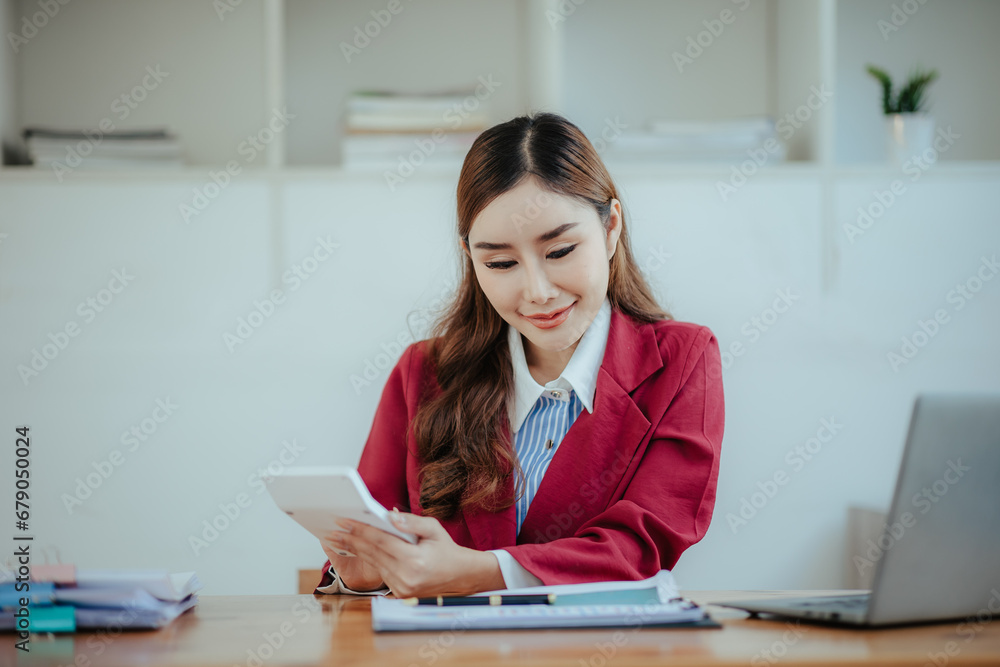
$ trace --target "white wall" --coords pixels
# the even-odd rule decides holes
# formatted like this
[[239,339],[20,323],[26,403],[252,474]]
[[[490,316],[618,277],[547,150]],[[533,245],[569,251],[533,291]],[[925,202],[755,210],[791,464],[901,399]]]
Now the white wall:
[[[277,510],[249,477],[278,456],[286,439],[303,448],[297,464],[356,464],[388,371],[377,370],[371,384],[354,389],[350,378],[400,352],[396,344],[422,335],[421,311],[446,293],[457,259],[453,242],[455,174],[418,174],[391,195],[378,176],[294,177],[284,184],[245,174],[188,225],[176,209],[202,181],[193,177],[124,180],[75,174],[68,185],[15,175],[0,184],[0,320],[0,429],[12,439],[15,425],[28,424],[32,435],[32,524],[37,546],[58,545],[63,558],[87,566],[195,569],[211,594],[294,592],[296,568],[318,567],[325,557],[315,540]],[[832,217],[824,217],[822,180],[800,173],[759,175],[724,205],[715,194],[715,178],[619,171],[636,256],[675,317],[712,326],[724,348],[740,340],[747,348],[725,371],[727,422],[715,517],[707,538],[682,556],[675,573],[686,588],[827,588],[842,584],[847,505],[887,506],[913,396],[921,389],[1000,389],[1000,279],[991,282],[906,366],[893,373],[885,356],[938,308],[953,308],[944,297],[953,284],[973,276],[982,256],[1000,252],[1000,228],[996,223],[997,171],[978,176],[941,169],[928,174],[852,245],[840,229],[892,174],[842,177],[832,182]],[[288,298],[245,343],[230,353],[222,338],[276,285]],[[732,531],[725,517],[779,469],[791,480],[748,524]],[[340,246],[297,291],[275,279],[327,235]],[[26,387],[16,370],[71,320],[82,330]],[[233,524],[196,556],[188,541],[242,492],[252,501]],[[785,461],[786,452],[815,435],[822,418],[834,418],[844,429],[798,472]],[[70,514],[61,499],[118,448],[125,460]],[[136,278],[89,324],[77,309],[79,302],[97,294],[122,267]],[[753,343],[740,330],[787,288],[800,299]],[[178,409],[132,452],[120,441],[123,432],[151,415],[158,400],[169,398]],[[823,288],[823,256],[831,242],[838,258],[828,290]],[[0,470],[11,470],[13,450],[2,447]],[[671,253],[668,265],[656,267],[654,251]],[[0,495],[10,498],[11,479],[2,475]]]

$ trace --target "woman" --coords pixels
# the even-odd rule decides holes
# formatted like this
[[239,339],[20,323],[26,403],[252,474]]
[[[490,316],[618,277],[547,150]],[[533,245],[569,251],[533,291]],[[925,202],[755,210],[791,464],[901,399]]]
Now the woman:
[[480,134],[465,159],[458,184],[458,235],[463,257],[463,275],[454,300],[427,340],[409,345],[389,376],[357,469],[377,501],[392,509],[396,526],[419,537],[414,545],[379,529],[347,520],[321,544],[329,558],[317,592],[384,593],[406,596],[461,594],[530,585],[642,579],[674,566],[682,552],[705,536],[714,508],[724,417],[720,354],[715,337],[707,327],[675,321],[658,307],[633,258],[615,185],[590,142],[575,125],[558,115],[543,113],[511,119]]

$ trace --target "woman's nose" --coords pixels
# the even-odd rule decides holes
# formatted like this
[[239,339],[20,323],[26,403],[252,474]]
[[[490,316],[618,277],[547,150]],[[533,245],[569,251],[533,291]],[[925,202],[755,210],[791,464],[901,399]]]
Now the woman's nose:
[[558,290],[549,278],[545,268],[536,263],[526,262],[524,273],[524,297],[527,301],[543,303],[554,297],[558,296]]

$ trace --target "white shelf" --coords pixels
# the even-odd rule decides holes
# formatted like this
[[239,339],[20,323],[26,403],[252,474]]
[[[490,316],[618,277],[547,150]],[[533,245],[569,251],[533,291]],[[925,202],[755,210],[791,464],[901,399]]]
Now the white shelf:
[[[207,181],[209,172],[219,167],[205,165],[166,170],[82,170],[74,172],[60,183],[50,171],[21,166],[8,167],[0,171],[0,183],[11,182],[34,184],[84,185],[89,183],[127,181]],[[750,180],[805,179],[820,181],[832,179],[877,178],[890,182],[895,178],[905,178],[898,169],[878,164],[825,166],[807,162],[790,162],[763,168]],[[275,168],[265,166],[245,170],[236,178],[237,182],[266,180],[275,183],[290,183],[315,180],[340,181],[383,182],[384,176],[381,170],[344,169],[338,166],[304,166]],[[716,164],[672,164],[615,163],[607,165],[615,180],[642,178],[725,180],[731,173],[731,166]],[[1000,160],[989,160],[940,162],[922,174],[921,179],[927,181],[977,178],[1000,179]],[[439,182],[455,185],[459,169],[424,170],[411,177],[413,182]]]
[[[608,119],[618,119],[637,130],[656,117],[677,120],[728,119],[765,113],[781,119],[798,112],[809,117],[786,138],[791,164],[861,166],[873,162],[882,146],[876,84],[863,71],[864,62],[880,62],[894,71],[921,60],[942,70],[930,96],[942,124],[954,124],[964,138],[941,161],[1000,160],[1000,130],[990,112],[1000,104],[1000,41],[969,36],[972,29],[989,36],[1000,27],[1000,3],[967,0],[925,5],[884,40],[877,21],[891,20],[894,0],[589,0],[583,4],[554,0],[429,0],[418,5],[404,1],[386,23],[386,3],[313,0],[243,0],[221,15],[204,0],[136,1],[93,0],[81,6],[69,2],[18,51],[0,50],[0,130],[6,143],[20,142],[20,129],[26,125],[93,126],[109,115],[120,130],[165,125],[177,132],[192,170],[237,160],[244,169],[333,168],[338,164],[342,111],[346,97],[355,89],[441,90],[475,83],[481,75],[502,83],[488,101],[494,122],[539,108],[562,112],[596,140]],[[147,65],[171,73],[122,119],[110,105],[141,82]],[[275,112],[286,107],[296,117],[250,160],[241,149],[246,138],[263,130]],[[0,25],[4,33],[20,31],[22,16],[38,9],[30,0],[1,0]],[[347,57],[341,48],[366,29],[372,34],[363,48]],[[834,90],[832,101],[808,109],[813,90]],[[666,172],[679,173],[688,168],[669,166]]]

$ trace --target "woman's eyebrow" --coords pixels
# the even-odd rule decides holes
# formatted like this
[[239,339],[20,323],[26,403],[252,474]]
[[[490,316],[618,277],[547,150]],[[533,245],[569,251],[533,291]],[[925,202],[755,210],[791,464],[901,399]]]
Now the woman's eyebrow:
[[[540,243],[554,239],[566,231],[578,225],[578,221],[571,223],[565,223],[553,229],[538,236],[535,240],[536,243]],[[512,247],[510,243],[493,243],[484,241],[478,242],[472,246],[477,249],[491,250],[508,249]]]

